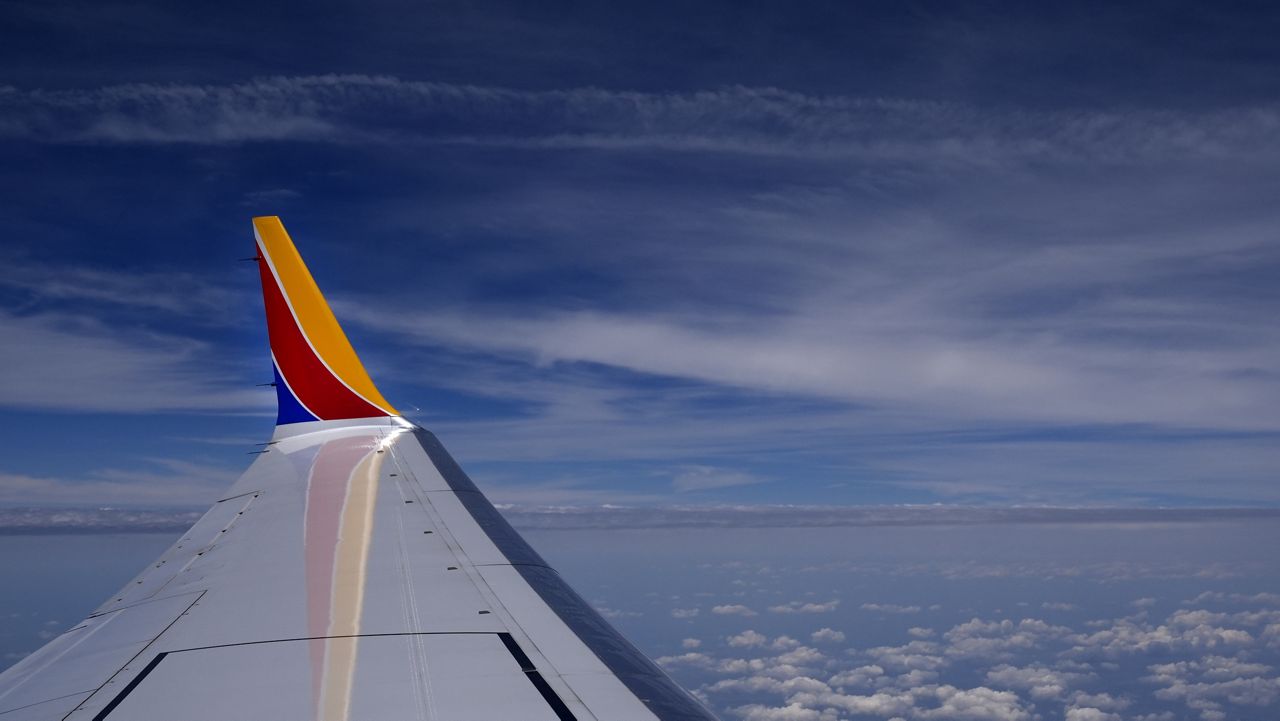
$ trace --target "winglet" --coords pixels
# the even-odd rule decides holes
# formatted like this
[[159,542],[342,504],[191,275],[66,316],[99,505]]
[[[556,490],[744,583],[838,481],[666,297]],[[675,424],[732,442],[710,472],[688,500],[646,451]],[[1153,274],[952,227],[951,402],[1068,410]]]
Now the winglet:
[[278,425],[310,421],[384,417],[400,415],[380,394],[355,352],[278,217],[268,216],[253,219],[278,399]]

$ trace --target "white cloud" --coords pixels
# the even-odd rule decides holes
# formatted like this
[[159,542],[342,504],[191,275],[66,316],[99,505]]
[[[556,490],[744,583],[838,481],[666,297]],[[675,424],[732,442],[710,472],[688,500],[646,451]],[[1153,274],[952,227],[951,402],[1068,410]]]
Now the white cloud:
[[61,303],[71,303],[87,309],[101,309],[105,306],[116,311],[136,311],[151,317],[176,318],[200,327],[233,325],[245,322],[244,314],[252,308],[252,320],[259,321],[259,308],[252,302],[257,300],[257,288],[220,285],[210,280],[211,274],[198,274],[172,269],[160,271],[107,269],[74,265],[55,265],[18,258],[5,258],[0,265],[0,287],[24,294],[31,301],[43,306]]
[[842,643],[847,639],[843,632],[832,629],[827,626],[811,633],[811,641],[822,643]]
[[877,665],[863,665],[834,675],[828,681],[829,685],[843,692],[843,687],[865,687],[879,684],[887,679],[884,668]]
[[697,608],[676,608],[671,610],[671,616],[678,619],[687,619],[697,617],[701,610]]
[[[1169,426],[1195,423],[1228,428],[1271,428],[1275,423],[1258,404],[1232,394],[1241,384],[1202,375],[1188,391],[1204,401],[1195,409],[1182,401],[1158,400],[1155,392],[1192,360],[1173,353],[1152,355],[1146,378],[1140,378],[1122,356],[1132,349],[1080,344],[1068,348],[1019,345],[1001,348],[999,341],[966,337],[967,330],[978,333],[984,319],[941,320],[955,312],[940,308],[867,308],[874,315],[916,312],[926,317],[895,321],[923,326],[946,325],[935,337],[902,336],[891,328],[859,327],[835,334],[832,328],[846,322],[810,308],[794,308],[765,327],[742,328],[725,318],[710,327],[704,318],[665,313],[548,312],[531,318],[433,310],[431,316],[407,313],[389,317],[373,308],[346,308],[346,314],[370,326],[399,334],[406,343],[465,347],[545,363],[595,363],[654,375],[686,378],[728,386],[914,409],[927,408],[941,419],[972,418],[975,407],[990,415],[1024,421],[1109,423],[1148,422]],[[1218,360],[1222,373],[1260,358],[1223,355]],[[891,302],[861,298],[847,302],[873,305]],[[1116,404],[1102,394],[1125,398],[1126,404]],[[1256,388],[1268,398],[1276,389]]]
[[1028,692],[1031,697],[1038,700],[1062,698],[1070,688],[1088,678],[1085,674],[1052,669],[1041,665],[1018,667],[1005,664],[989,670],[986,675],[986,683],[1001,688],[1010,688]]
[[1154,693],[1157,698],[1170,701],[1182,700],[1189,709],[1197,710],[1204,721],[1218,721],[1227,717],[1224,708],[1230,706],[1272,707],[1280,701],[1280,677],[1267,676],[1275,671],[1270,666],[1244,661],[1237,657],[1210,656],[1199,659],[1149,666],[1150,675],[1144,680],[1162,686]]
[[1168,617],[1166,623],[1175,627],[1196,627],[1213,624],[1222,624],[1230,618],[1228,614],[1199,609],[1194,610],[1182,609],[1176,611]]
[[[1138,623],[1143,616],[1120,617],[1102,622],[1099,630],[1084,634],[1036,619],[986,621],[978,618],[954,626],[937,641],[919,637],[901,645],[848,650],[833,657],[808,646],[783,644],[754,629],[729,637],[730,646],[757,650],[759,658],[719,659],[700,655],[686,660],[667,659],[667,664],[692,666],[727,677],[702,688],[718,698],[733,698],[732,694],[772,694],[774,701],[749,704],[755,713],[818,714],[821,718],[840,719],[861,717],[896,718],[906,721],[1032,721],[1056,717],[1076,721],[1169,721],[1180,716],[1151,708],[1150,698],[1139,700],[1098,686],[1125,668],[1121,663],[1071,660],[1082,652],[1079,644],[1093,638],[1104,647],[1118,638],[1126,650],[1117,658],[1130,664],[1139,647],[1155,652],[1189,654],[1191,658],[1149,666],[1145,681],[1155,687],[1154,700],[1182,703],[1202,721],[1233,719],[1232,708],[1268,708],[1280,702],[1280,681],[1273,666],[1248,656],[1214,653],[1208,636],[1221,638],[1223,627],[1211,624],[1246,621],[1266,624],[1268,608],[1224,612],[1182,608],[1160,625]],[[980,672],[981,685],[968,688],[946,682],[946,674],[976,672]],[[1020,664],[997,662],[1003,657],[1035,654],[1036,661]],[[811,634],[815,641],[832,637],[825,628]],[[920,629],[911,636],[932,635]]]
[[681,645],[683,649],[690,650],[699,648],[702,644],[701,640],[694,638],[686,638],[682,640]]
[[736,708],[735,711],[746,721],[835,721],[836,715],[805,708],[797,704],[792,704],[784,707],[768,707],[760,705],[749,705]]
[[[857,403],[871,414],[945,419],[949,425],[983,419],[1152,424],[1159,427],[1275,427],[1276,384],[1266,372],[1276,347],[1266,322],[1271,306],[1168,291],[1191,263],[1219,270],[1234,257],[1264,268],[1274,260],[1274,232],[1243,222],[1175,233],[1143,223],[1115,222],[1115,204],[1141,206],[1144,219],[1160,217],[1142,202],[1088,203],[1087,193],[1066,194],[1062,205],[1091,208],[1089,227],[1055,225],[1054,210],[1025,211],[1022,204],[946,201],[863,222],[831,208],[854,205],[842,189],[771,190],[753,198],[697,197],[697,223],[721,228],[745,250],[723,265],[748,271],[724,286],[741,297],[742,279],[772,274],[789,288],[754,291],[749,315],[718,307],[664,304],[583,314],[578,307],[454,307],[366,322],[411,343],[455,347],[550,368],[588,363],[727,386]],[[1018,158],[1170,158],[1152,146],[1223,147],[1273,147],[1270,143],[1238,143],[1242,130],[1265,128],[1276,108],[1216,113],[1016,113],[934,103],[805,95],[758,87],[669,94],[576,89],[529,92],[351,75],[264,79],[231,85],[136,85],[64,92],[9,89],[0,103],[12,136],[49,142],[221,143],[287,140],[402,143],[406,133],[431,142],[522,144],[537,147],[726,149],[808,156],[887,158],[914,166],[1018,163]],[[922,484],[980,479],[996,488],[1035,477],[1061,498],[1081,487],[1023,471],[1032,462],[1054,475],[1102,462],[1115,478],[1129,478],[1134,464],[1163,491],[1222,471],[1224,457],[1241,473],[1266,478],[1277,453],[1264,440],[1244,455],[1192,443],[1116,454],[1112,443],[1045,443],[1023,456],[998,447],[968,448],[962,465],[898,453],[883,476],[909,477]],[[651,237],[690,237],[563,195],[558,203],[540,203],[563,189],[540,183],[513,202],[535,208],[544,225],[574,225],[573,204]],[[667,436],[694,435],[710,446],[735,432],[763,437],[762,420],[737,417],[732,424],[675,421]],[[621,264],[663,252],[692,277],[703,278],[709,252],[672,253],[660,240],[640,249],[610,248]],[[978,226],[1057,227],[1063,242],[982,242]],[[585,424],[540,423],[525,438],[578,437],[579,448],[611,433],[582,433]],[[676,485],[738,483],[750,469],[690,473]],[[378,123],[387,107],[412,109],[415,122]],[[103,282],[90,288],[115,300],[145,297]],[[1072,299],[1070,312],[1031,312],[1058,303],[1023,302],[1046,297]],[[854,429],[834,412],[807,419],[826,428]],[[865,130],[872,119],[890,135],[868,143]],[[529,136],[508,138],[511,117],[521,118]],[[525,219],[505,208],[491,222],[504,225]],[[655,283],[648,297],[687,298]],[[664,216],[678,215],[670,203],[650,203]],[[475,433],[512,441],[477,425]],[[1153,337],[1188,340],[1181,348]],[[973,222],[982,207],[992,222]],[[552,442],[530,443],[548,454]]]
[[809,647],[801,646],[785,652],[776,657],[775,661],[780,664],[799,667],[811,666],[815,664],[819,664],[826,660],[826,656],[817,650]]
[[769,659],[757,658],[755,659],[725,659],[718,664],[717,668],[720,672],[730,674],[756,674],[767,671],[773,672],[777,670]]
[[789,636],[782,635],[777,637],[769,643],[769,649],[776,651],[784,651],[796,648],[801,645],[799,641]]
[[915,605],[880,604],[878,603],[864,603],[859,607],[863,610],[886,613],[897,614],[913,614],[921,612],[922,607]]
[[1205,591],[1183,603],[1187,605],[1196,605],[1210,601],[1222,603],[1239,604],[1258,604],[1280,606],[1280,594],[1261,592],[1253,594],[1229,593],[1217,591]]
[[[275,406],[274,393],[257,388],[225,369],[219,371],[213,348],[206,343],[171,335],[130,332],[105,326],[102,322],[86,316],[53,313],[19,316],[0,310],[0,335],[6,339],[0,346],[0,363],[6,370],[0,377],[0,406],[48,410],[135,413],[163,411],[234,412],[266,413]],[[265,377],[269,377],[269,364],[264,356]]]
[[605,606],[594,606],[597,611],[603,616],[610,619],[631,618],[639,617],[643,616],[643,612],[615,609]]
[[709,490],[761,483],[765,480],[748,473],[703,465],[691,465],[680,468],[672,477],[672,485],[675,492],[682,493]]
[[[625,506],[603,502],[599,489],[584,487],[582,483],[560,482],[537,487],[551,495],[545,498],[532,493],[503,504],[502,511],[524,528],[555,529],[630,528],[703,528],[708,526],[746,528],[808,528],[884,526],[927,526],[1010,523],[1091,524],[1100,523],[1202,523],[1245,518],[1280,519],[1280,511],[1268,509],[1236,510],[1204,509],[1165,511],[1157,509],[1096,510],[1068,508],[980,508],[946,505],[924,507],[807,505],[698,505],[676,504],[654,505],[669,496],[637,493],[626,497],[637,506]],[[1113,580],[1141,578],[1183,578],[1215,573],[1213,567],[1195,566],[1110,563],[1068,565],[1049,562],[1011,565],[1005,564],[955,566],[947,564],[900,569],[902,573],[938,573],[947,578],[974,577],[1086,577]],[[767,566],[753,566],[753,573],[760,577],[770,572]],[[510,488],[500,486],[491,495],[510,492]],[[1280,620],[1280,609],[1251,613],[1275,613]],[[229,441],[243,445],[252,441],[242,439]],[[922,610],[939,610],[937,604]],[[575,499],[581,502],[570,505],[564,503]],[[920,606],[903,606],[895,608],[912,609]]]
[[829,709],[856,715],[891,716],[908,714],[914,710],[914,700],[909,693],[894,691],[885,691],[867,695],[851,695],[832,692],[822,693],[805,692],[794,695],[790,699],[807,707]]
[[766,645],[768,637],[753,630],[748,630],[738,634],[728,637],[727,642],[730,647],[753,647]]
[[941,647],[937,643],[920,640],[913,640],[904,645],[894,646],[874,647],[866,650],[865,654],[882,667],[902,671],[922,670],[933,671],[948,665],[949,660],[941,654]]
[[[0,503],[29,506],[33,504],[74,504],[83,505],[107,503],[174,505],[194,505],[211,503],[241,475],[243,468],[231,468],[176,459],[152,458],[144,460],[148,467],[132,469],[101,469],[82,477],[67,478],[25,475],[0,472]],[[35,523],[49,523],[48,527],[68,527],[65,513],[52,512],[53,516],[37,519]],[[91,528],[103,519],[87,517],[82,514],[75,519],[88,524],[77,528]],[[28,528],[40,527],[29,523]]]
[[711,613],[719,615],[736,615],[749,617],[758,615],[755,611],[748,607],[742,604],[724,604],[712,607]]
[[677,655],[662,656],[655,659],[655,662],[664,667],[688,666],[703,667],[712,667],[715,663],[714,659],[706,654],[698,652],[690,652]]
[[783,678],[779,678],[775,675],[752,675],[719,681],[707,687],[708,691],[715,693],[732,692],[773,693],[781,695],[790,695],[801,691],[816,692],[826,692],[830,690],[826,683],[804,675],[790,674]]
[[1105,692],[1091,693],[1084,691],[1077,691],[1070,695],[1069,701],[1072,706],[1090,707],[1112,712],[1121,711],[1129,707],[1132,703],[1130,699],[1123,697],[1117,697]]
[[1004,658],[1016,651],[1023,651],[1035,648],[1047,640],[1068,638],[1072,630],[1059,626],[1054,626],[1037,619],[1025,619],[1015,622],[1007,619],[988,622],[975,618],[968,622],[955,626],[943,635],[949,644],[945,651],[947,655],[959,657]]
[[1066,710],[1065,721],[1124,721],[1120,715],[1106,712],[1097,708],[1081,707],[1073,707]]
[[[117,85],[88,90],[6,90],[0,97],[6,120],[0,129],[10,139],[62,142],[218,144],[286,140],[292,141],[376,143],[450,142],[457,144],[536,148],[653,149],[889,162],[994,167],[1017,163],[1084,162],[1131,163],[1173,157],[1256,159],[1277,121],[1274,107],[1260,106],[1197,113],[1093,111],[996,113],[957,103],[835,96],[813,96],[772,88],[739,87],[684,93],[617,92],[593,88],[533,91],[403,80],[391,76],[346,75],[262,78],[234,85]],[[385,122],[413,117],[413,124]],[[876,128],[874,140],[867,137],[867,127]]]
[[772,613],[787,614],[800,614],[823,613],[831,612],[836,610],[839,604],[839,600],[834,600],[820,603],[793,601],[785,604],[771,606],[767,609]]
[[1161,625],[1139,623],[1127,618],[1115,620],[1111,625],[1089,634],[1078,634],[1073,639],[1075,646],[1070,653],[1075,656],[1094,654],[1109,656],[1150,652],[1154,650],[1177,650],[1184,649],[1211,650],[1223,648],[1250,646],[1255,639],[1248,631],[1212,625],[1203,621],[1219,618],[1214,614],[1202,611],[1179,611],[1171,616],[1168,623]]
[[892,716],[929,721],[1027,721],[1032,717],[1015,694],[982,687],[963,689],[947,685],[928,685],[905,690],[886,690],[867,695],[804,692],[793,695],[789,700],[806,708],[842,711],[852,715]]
[[[1154,698],[1166,702],[1180,701],[1202,721],[1233,719],[1232,708],[1265,708],[1280,702],[1280,683],[1273,666],[1247,655],[1215,654],[1203,639],[1206,627],[1223,630],[1214,624],[1238,621],[1267,623],[1266,608],[1226,612],[1184,608],[1174,611],[1163,624],[1141,624],[1132,616],[1108,620],[1099,630],[1084,634],[1035,619],[985,621],[977,618],[954,626],[938,641],[917,638],[903,645],[850,650],[833,658],[805,645],[787,648],[755,629],[730,637],[732,646],[768,653],[757,658],[720,660],[699,655],[685,660],[666,659],[667,664],[689,666],[728,676],[703,688],[721,699],[736,693],[773,695],[775,700],[752,704],[760,709],[789,709],[789,714],[807,710],[831,718],[870,716],[918,721],[984,720],[1002,721],[1057,717],[1077,721],[1168,721],[1171,717],[1141,701],[1133,699],[1096,686],[1121,668],[1117,663],[1088,664],[1069,659],[1079,651],[1078,642],[1100,634],[1164,636],[1177,641],[1163,647],[1163,653],[1190,653],[1192,658],[1150,666],[1146,680],[1155,687]],[[969,688],[939,681],[952,669],[980,669],[981,685]],[[1024,664],[990,663],[1004,656],[1031,652],[1043,660]],[[1141,641],[1130,637],[1133,647],[1141,647]],[[828,673],[825,682],[818,677],[820,670]]]
[[939,707],[917,712],[916,717],[923,719],[940,719],[962,721],[1020,721],[1031,718],[1030,714],[1023,706],[1016,694],[980,687],[964,690],[949,686],[938,686],[933,691],[933,696],[940,701]]
[[[348,301],[358,321],[413,347],[449,347],[550,373],[595,366],[711,384],[725,392],[747,391],[837,401],[829,413],[804,413],[806,421],[822,426],[829,448],[857,436],[864,423],[895,445],[907,442],[871,417],[934,427],[1002,421],[1147,424],[1157,428],[1275,428],[1280,384],[1255,369],[1269,367],[1276,343],[1262,316],[1274,315],[1265,301],[1248,304],[1180,292],[1205,253],[1225,263],[1232,257],[1275,258],[1274,232],[1257,226],[1221,232],[1146,229],[1139,233],[1098,231],[1105,221],[1061,234],[1072,242],[1023,244],[977,238],[951,208],[926,221],[895,218],[860,222],[832,211],[834,197],[769,199],[763,204],[725,201],[674,229],[642,219],[648,237],[681,237],[680,228],[713,225],[752,248],[723,285],[733,288],[767,270],[783,287],[754,298],[749,315],[732,303],[667,304],[585,311],[579,306],[456,306],[385,316],[381,298]],[[896,449],[875,453],[880,476],[908,477],[922,489],[954,495],[1028,495],[1028,485],[1056,500],[1111,492],[1115,484],[1191,494],[1197,479],[1223,476],[1222,458],[1230,458],[1230,476],[1263,483],[1280,458],[1280,449],[1259,440],[1194,438],[1182,444],[1140,440],[1117,454],[1118,438],[944,444],[954,464]],[[662,440],[678,445],[727,443],[733,428],[763,439],[768,419],[673,420]],[[557,230],[579,218],[564,205],[594,205],[574,196],[528,198],[529,207],[553,199],[557,212],[531,210],[503,222],[539,221]],[[627,259],[670,279],[675,249],[658,239],[628,250]],[[581,450],[602,435],[548,422],[539,430]],[[659,282],[663,297],[684,297],[682,281]],[[709,259],[693,257],[686,276],[703,277]],[[1019,227],[1052,227],[1038,217],[1018,217]],[[1247,484],[1252,495],[1273,495],[1274,487]],[[1053,300],[1073,298],[1069,314]],[[860,414],[846,412],[848,402],[859,404]],[[546,442],[531,446],[551,454]],[[1222,339],[1201,342],[1207,332]],[[900,279],[885,288],[883,277]]]

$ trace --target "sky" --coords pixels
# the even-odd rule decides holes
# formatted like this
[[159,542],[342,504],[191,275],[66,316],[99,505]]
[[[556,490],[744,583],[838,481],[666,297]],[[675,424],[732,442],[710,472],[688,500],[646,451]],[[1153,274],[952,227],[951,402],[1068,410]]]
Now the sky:
[[111,2],[0,3],[0,334],[1,504],[202,506],[237,476],[271,428],[274,402],[257,283],[249,218],[280,214],[386,397],[440,437],[498,501],[520,504],[913,504],[1275,507],[1280,424],[1279,244],[1280,136],[1278,12],[1261,3],[793,3],[745,2],[202,4]]
[[246,468],[275,422],[269,351],[249,218],[279,214],[385,397],[437,435],[479,485],[586,598],[728,721],[1262,721],[1280,701],[1280,590],[1276,562],[1280,448],[1280,10],[1260,2],[669,2],[91,2],[0,0],[0,561],[0,667],[17,660],[72,624],[166,547]]

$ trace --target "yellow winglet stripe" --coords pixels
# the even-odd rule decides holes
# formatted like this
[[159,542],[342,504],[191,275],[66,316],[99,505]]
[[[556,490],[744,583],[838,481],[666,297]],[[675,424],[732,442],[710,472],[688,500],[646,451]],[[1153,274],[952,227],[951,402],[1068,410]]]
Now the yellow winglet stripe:
[[347,386],[370,403],[376,405],[390,415],[399,415],[397,411],[383,398],[362,364],[278,217],[254,217],[253,224],[302,332],[324,364]]

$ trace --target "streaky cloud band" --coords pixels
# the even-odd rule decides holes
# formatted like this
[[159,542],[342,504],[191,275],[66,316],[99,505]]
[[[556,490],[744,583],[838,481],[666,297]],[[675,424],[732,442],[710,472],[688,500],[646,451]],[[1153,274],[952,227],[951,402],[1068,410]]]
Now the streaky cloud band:
[[654,150],[841,159],[853,157],[898,162],[995,166],[1021,162],[1086,161],[1113,165],[1181,157],[1255,159],[1274,143],[1280,108],[1273,105],[1231,107],[1209,111],[988,109],[966,104],[919,99],[806,94],[775,87],[728,86],[689,92],[640,92],[591,87],[528,90],[404,79],[394,76],[331,74],[265,77],[229,84],[126,84],[77,89],[31,89],[0,85],[0,139],[79,144],[228,144],[252,142],[303,142],[376,144],[437,143],[542,149]]
[[[1250,508],[990,507],[968,506],[843,506],[831,507],[788,505],[684,506],[502,506],[502,511],[516,527],[527,530],[686,528],[791,528],[1032,524],[1166,524],[1274,521],[1280,519],[1280,508]],[[0,535],[113,533],[134,532],[178,533],[189,527],[201,514],[185,509],[54,508],[0,508]]]

